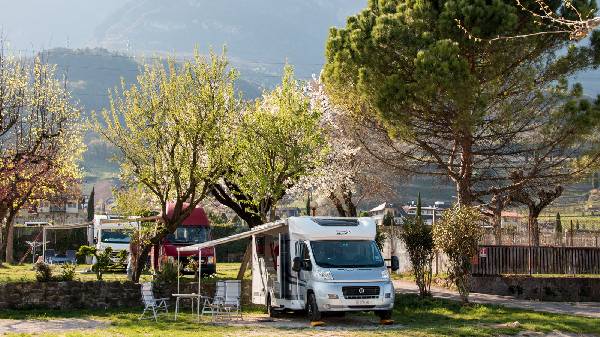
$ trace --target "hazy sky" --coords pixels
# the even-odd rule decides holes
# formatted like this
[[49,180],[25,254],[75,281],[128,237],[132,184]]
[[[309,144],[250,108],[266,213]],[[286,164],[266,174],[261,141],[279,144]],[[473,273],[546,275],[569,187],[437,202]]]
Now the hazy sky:
[[10,48],[21,49],[31,49],[38,50],[57,46],[82,47],[92,38],[95,28],[105,18],[123,4],[126,0],[0,0],[0,28],[5,36],[10,42]]
[[[113,14],[127,2],[127,0],[0,0],[0,35],[4,36],[9,42],[9,49],[19,50],[36,51],[54,47],[63,47],[78,48],[90,46],[93,40],[95,30],[109,15]],[[576,79],[583,83],[586,93],[594,96],[600,93],[600,71],[596,70],[578,75]],[[195,1],[193,0],[178,0],[182,1]]]

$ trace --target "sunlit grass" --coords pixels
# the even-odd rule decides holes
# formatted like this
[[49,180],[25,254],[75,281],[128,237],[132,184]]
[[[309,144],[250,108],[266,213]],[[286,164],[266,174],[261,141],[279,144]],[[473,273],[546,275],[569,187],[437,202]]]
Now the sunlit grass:
[[[393,317],[396,323],[393,327],[384,329],[377,325],[366,329],[338,328],[330,336],[486,336],[511,335],[524,331],[548,332],[555,331],[584,334],[600,334],[600,320],[575,316],[541,313],[495,306],[474,304],[465,307],[454,301],[428,298],[423,300],[414,295],[398,295]],[[167,317],[163,316],[156,322],[149,320],[138,320],[141,309],[132,309],[105,311],[82,310],[76,311],[46,311],[40,310],[18,311],[0,311],[0,318],[21,319],[84,318],[107,321],[106,328],[87,331],[44,334],[50,336],[219,336],[225,335],[238,336],[287,336],[296,334],[311,335],[316,332],[323,336],[328,332],[311,329],[307,321],[306,328],[298,329],[269,327],[259,323],[248,327],[213,325],[206,318],[199,324],[195,316],[185,312],[177,322],[173,321],[171,316]],[[263,309],[258,306],[244,308],[245,314],[255,314]],[[348,314],[347,319],[352,320],[353,316]],[[515,327],[508,324],[519,322]]]

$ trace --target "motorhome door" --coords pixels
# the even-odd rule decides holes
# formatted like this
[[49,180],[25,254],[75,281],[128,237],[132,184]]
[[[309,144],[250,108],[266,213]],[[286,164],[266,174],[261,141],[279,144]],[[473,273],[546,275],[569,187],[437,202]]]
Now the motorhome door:
[[310,277],[310,256],[308,247],[306,243],[302,241],[297,241],[296,248],[296,256],[300,257],[302,262],[300,270],[297,274],[297,289],[298,299],[305,300],[306,291],[306,287]]

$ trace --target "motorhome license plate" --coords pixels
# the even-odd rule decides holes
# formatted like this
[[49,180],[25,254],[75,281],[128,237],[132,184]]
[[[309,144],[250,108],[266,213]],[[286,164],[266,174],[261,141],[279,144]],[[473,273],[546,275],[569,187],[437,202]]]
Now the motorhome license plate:
[[357,299],[356,301],[355,299],[355,304],[353,305],[372,305],[372,301],[371,300],[363,299]]

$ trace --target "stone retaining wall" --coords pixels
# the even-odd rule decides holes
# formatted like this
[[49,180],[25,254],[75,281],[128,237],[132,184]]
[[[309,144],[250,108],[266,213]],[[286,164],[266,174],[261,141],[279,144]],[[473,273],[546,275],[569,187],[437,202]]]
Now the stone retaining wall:
[[42,308],[47,309],[100,308],[104,309],[108,308],[140,306],[140,286],[131,282],[21,282],[0,284],[0,308],[21,309]]
[[[141,298],[140,285],[129,282],[104,282],[100,281],[92,282],[20,282],[0,284],[0,309],[30,309],[34,308],[45,309],[101,309],[125,307],[138,307],[142,305]],[[171,294],[177,293],[177,284],[155,286],[155,297],[171,298]],[[242,282],[242,304],[249,304],[251,300],[251,282],[247,280]],[[197,293],[197,283],[181,283],[180,293]],[[202,283],[202,293],[208,296],[214,296],[215,283]],[[170,300],[170,305],[174,305],[174,300]]]
[[550,301],[581,302],[600,302],[600,278],[585,278],[567,277],[543,278],[524,276],[483,276],[481,277],[473,277],[472,282],[471,291],[481,293],[511,296],[523,299]]

